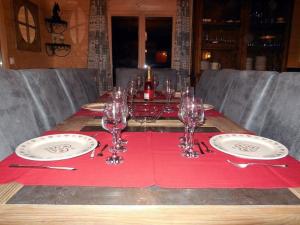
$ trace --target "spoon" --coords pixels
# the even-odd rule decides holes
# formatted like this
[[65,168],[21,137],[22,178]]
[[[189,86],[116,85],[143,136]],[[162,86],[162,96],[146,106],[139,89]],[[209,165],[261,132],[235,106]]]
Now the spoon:
[[246,167],[256,165],[260,166],[264,166],[279,167],[285,168],[289,166],[285,164],[275,164],[259,163],[252,162],[248,163],[236,163],[229,160],[227,160],[227,162],[239,168],[248,168]]

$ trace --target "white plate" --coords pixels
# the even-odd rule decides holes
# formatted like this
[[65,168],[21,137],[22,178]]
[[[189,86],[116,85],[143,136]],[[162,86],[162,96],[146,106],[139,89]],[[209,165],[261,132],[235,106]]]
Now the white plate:
[[97,140],[89,136],[78,134],[56,134],[50,135],[43,136],[29,140],[19,145],[16,149],[16,153],[19,157],[31,160],[40,161],[47,161],[68,159],[82,155],[94,149],[97,145]]
[[105,106],[105,104],[103,103],[88,103],[90,104],[86,104],[81,107],[84,109],[86,109],[92,111],[98,112],[102,112],[104,110]]
[[215,148],[225,153],[236,156],[241,158],[254,159],[266,160],[282,158],[288,155],[288,150],[285,146],[280,143],[270,139],[258,136],[246,134],[222,134],[214,136],[210,140],[210,144]]
[[204,109],[205,111],[210,110],[214,108],[214,106],[209,104],[203,104]]

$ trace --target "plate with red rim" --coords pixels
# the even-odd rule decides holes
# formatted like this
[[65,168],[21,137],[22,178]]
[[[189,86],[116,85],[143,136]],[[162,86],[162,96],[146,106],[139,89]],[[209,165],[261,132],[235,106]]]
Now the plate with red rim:
[[101,112],[103,111],[105,107],[105,103],[88,103],[90,104],[86,104],[81,107],[81,108],[92,111],[97,112]]
[[223,134],[217,135],[212,137],[209,141],[212,146],[218,150],[231,155],[241,158],[251,159],[266,160],[270,160],[282,158],[288,155],[288,149],[282,144],[274,140],[259,136],[248,134],[229,133],[231,134]]

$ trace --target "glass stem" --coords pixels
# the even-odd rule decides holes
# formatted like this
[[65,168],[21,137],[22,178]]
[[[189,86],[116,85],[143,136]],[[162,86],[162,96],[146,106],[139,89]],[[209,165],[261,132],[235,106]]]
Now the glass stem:
[[194,127],[189,127],[188,130],[188,149],[191,151],[193,151],[194,137]]

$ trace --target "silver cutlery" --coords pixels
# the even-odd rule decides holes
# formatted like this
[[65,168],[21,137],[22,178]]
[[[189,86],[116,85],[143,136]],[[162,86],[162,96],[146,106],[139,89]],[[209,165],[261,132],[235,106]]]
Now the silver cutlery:
[[262,166],[278,167],[285,168],[289,166],[285,164],[276,164],[260,163],[253,162],[247,163],[239,163],[233,162],[229,160],[227,160],[227,162],[239,168],[247,168],[249,166],[255,166],[253,165]]
[[103,156],[103,154],[104,150],[108,147],[108,143],[107,145],[106,143],[97,155],[98,156]]
[[30,165],[14,164],[10,164],[9,167],[18,168],[29,168],[44,169],[49,169],[64,170],[69,170],[69,171],[73,170],[77,170],[76,168],[70,167],[53,166],[35,165]]
[[201,146],[198,140],[195,140],[195,143],[198,147],[201,154],[205,154],[202,148],[201,147]]
[[[96,149],[102,144],[98,141],[97,140],[97,145],[96,146],[92,151],[90,155],[90,158],[94,158]],[[98,133],[94,135],[91,137],[95,138],[100,134]]]
[[214,152],[210,149],[209,149],[207,145],[202,141],[201,144],[205,147],[206,151],[206,152],[210,153]]

